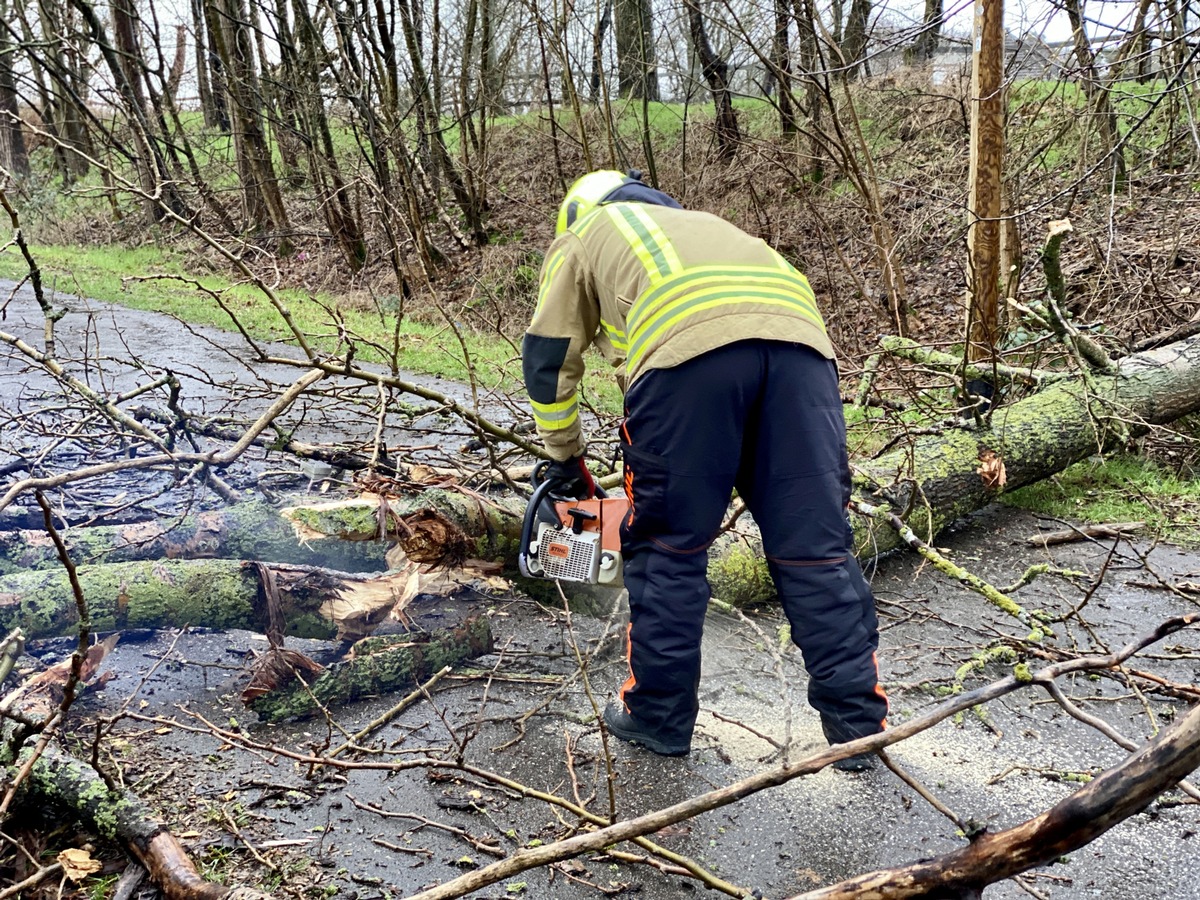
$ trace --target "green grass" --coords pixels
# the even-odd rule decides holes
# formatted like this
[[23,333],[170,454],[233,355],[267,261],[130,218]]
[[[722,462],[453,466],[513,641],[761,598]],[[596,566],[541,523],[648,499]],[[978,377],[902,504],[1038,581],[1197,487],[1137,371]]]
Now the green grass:
[[[210,294],[178,278],[185,278],[218,295],[255,339],[280,341],[298,346],[282,317],[257,287],[214,275],[202,276],[186,274],[179,257],[163,247],[88,247],[38,246],[31,248],[51,302],[54,294],[67,294],[175,316],[187,322],[234,330],[230,317]],[[396,364],[404,372],[438,376],[464,383],[469,381],[469,370],[459,339],[448,324],[431,324],[406,318],[400,324]],[[314,348],[343,357],[348,350],[328,309],[340,306],[335,297],[284,289],[277,292],[297,326]],[[459,328],[480,386],[518,392],[520,387],[520,359],[510,344],[496,336]],[[379,310],[339,309],[346,328],[358,338],[355,361],[388,365],[392,362],[369,342],[391,349],[396,319],[385,297]],[[616,413],[621,409],[621,396],[612,370],[594,353],[588,360],[588,373],[583,386],[585,397],[603,412]],[[0,254],[0,277],[16,280],[28,274],[23,259],[12,249]]]
[[1102,461],[1085,461],[1072,466],[1053,478],[1021,488],[1005,496],[1003,502],[1038,513],[1058,518],[1095,523],[1143,520],[1152,531],[1165,534],[1173,543],[1200,546],[1200,481],[1181,479],[1173,473],[1143,458],[1130,456],[1115,456]]

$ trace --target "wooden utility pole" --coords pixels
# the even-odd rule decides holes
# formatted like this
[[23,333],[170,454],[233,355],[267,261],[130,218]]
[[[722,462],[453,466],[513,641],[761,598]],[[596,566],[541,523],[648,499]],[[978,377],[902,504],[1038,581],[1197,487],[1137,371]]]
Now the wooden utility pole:
[[1000,227],[1004,146],[1004,92],[1003,88],[1004,54],[1003,0],[975,0],[974,40],[972,74],[968,249],[970,262],[969,295],[967,322],[968,358],[974,360],[989,358],[999,337]]

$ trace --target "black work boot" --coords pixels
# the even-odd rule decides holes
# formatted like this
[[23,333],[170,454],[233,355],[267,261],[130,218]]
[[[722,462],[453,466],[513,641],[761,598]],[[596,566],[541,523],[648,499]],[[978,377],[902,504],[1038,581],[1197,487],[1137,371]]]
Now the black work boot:
[[667,756],[683,756],[690,752],[690,743],[671,743],[660,740],[649,730],[638,724],[620,703],[609,702],[604,710],[603,717],[609,732],[624,741],[643,746],[657,754]]
[[[832,765],[837,770],[847,772],[860,772],[872,770],[875,766],[876,757],[875,753],[863,753],[835,761]],[[832,746],[856,739],[847,729],[822,714],[821,719],[823,732],[828,742]]]

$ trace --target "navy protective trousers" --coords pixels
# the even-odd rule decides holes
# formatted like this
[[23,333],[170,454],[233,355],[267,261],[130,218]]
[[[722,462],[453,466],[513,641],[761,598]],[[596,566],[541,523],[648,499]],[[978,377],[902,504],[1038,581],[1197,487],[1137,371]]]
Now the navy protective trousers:
[[632,506],[622,528],[625,585],[629,592],[630,625],[626,643],[631,675],[620,692],[629,715],[667,743],[686,743],[691,737],[698,710],[701,634],[710,593],[706,577],[708,547],[718,532],[735,486],[759,525],[770,570],[810,678],[808,698],[835,743],[883,730],[888,701],[879,685],[875,655],[878,639],[874,600],[851,550],[852,535],[847,516],[850,487],[844,420],[834,363],[804,345],[764,340],[748,340],[721,347],[672,368],[653,370],[640,377],[627,394],[622,437],[626,491]]

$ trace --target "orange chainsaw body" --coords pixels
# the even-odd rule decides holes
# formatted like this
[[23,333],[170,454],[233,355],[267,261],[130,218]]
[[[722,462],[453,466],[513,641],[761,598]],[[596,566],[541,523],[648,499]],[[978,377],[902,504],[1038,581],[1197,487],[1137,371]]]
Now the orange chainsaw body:
[[593,584],[621,585],[621,553],[620,526],[629,509],[627,497],[619,497],[582,500],[553,500],[552,509],[558,524],[542,520],[538,523],[536,540],[531,549],[535,573],[541,577]]

